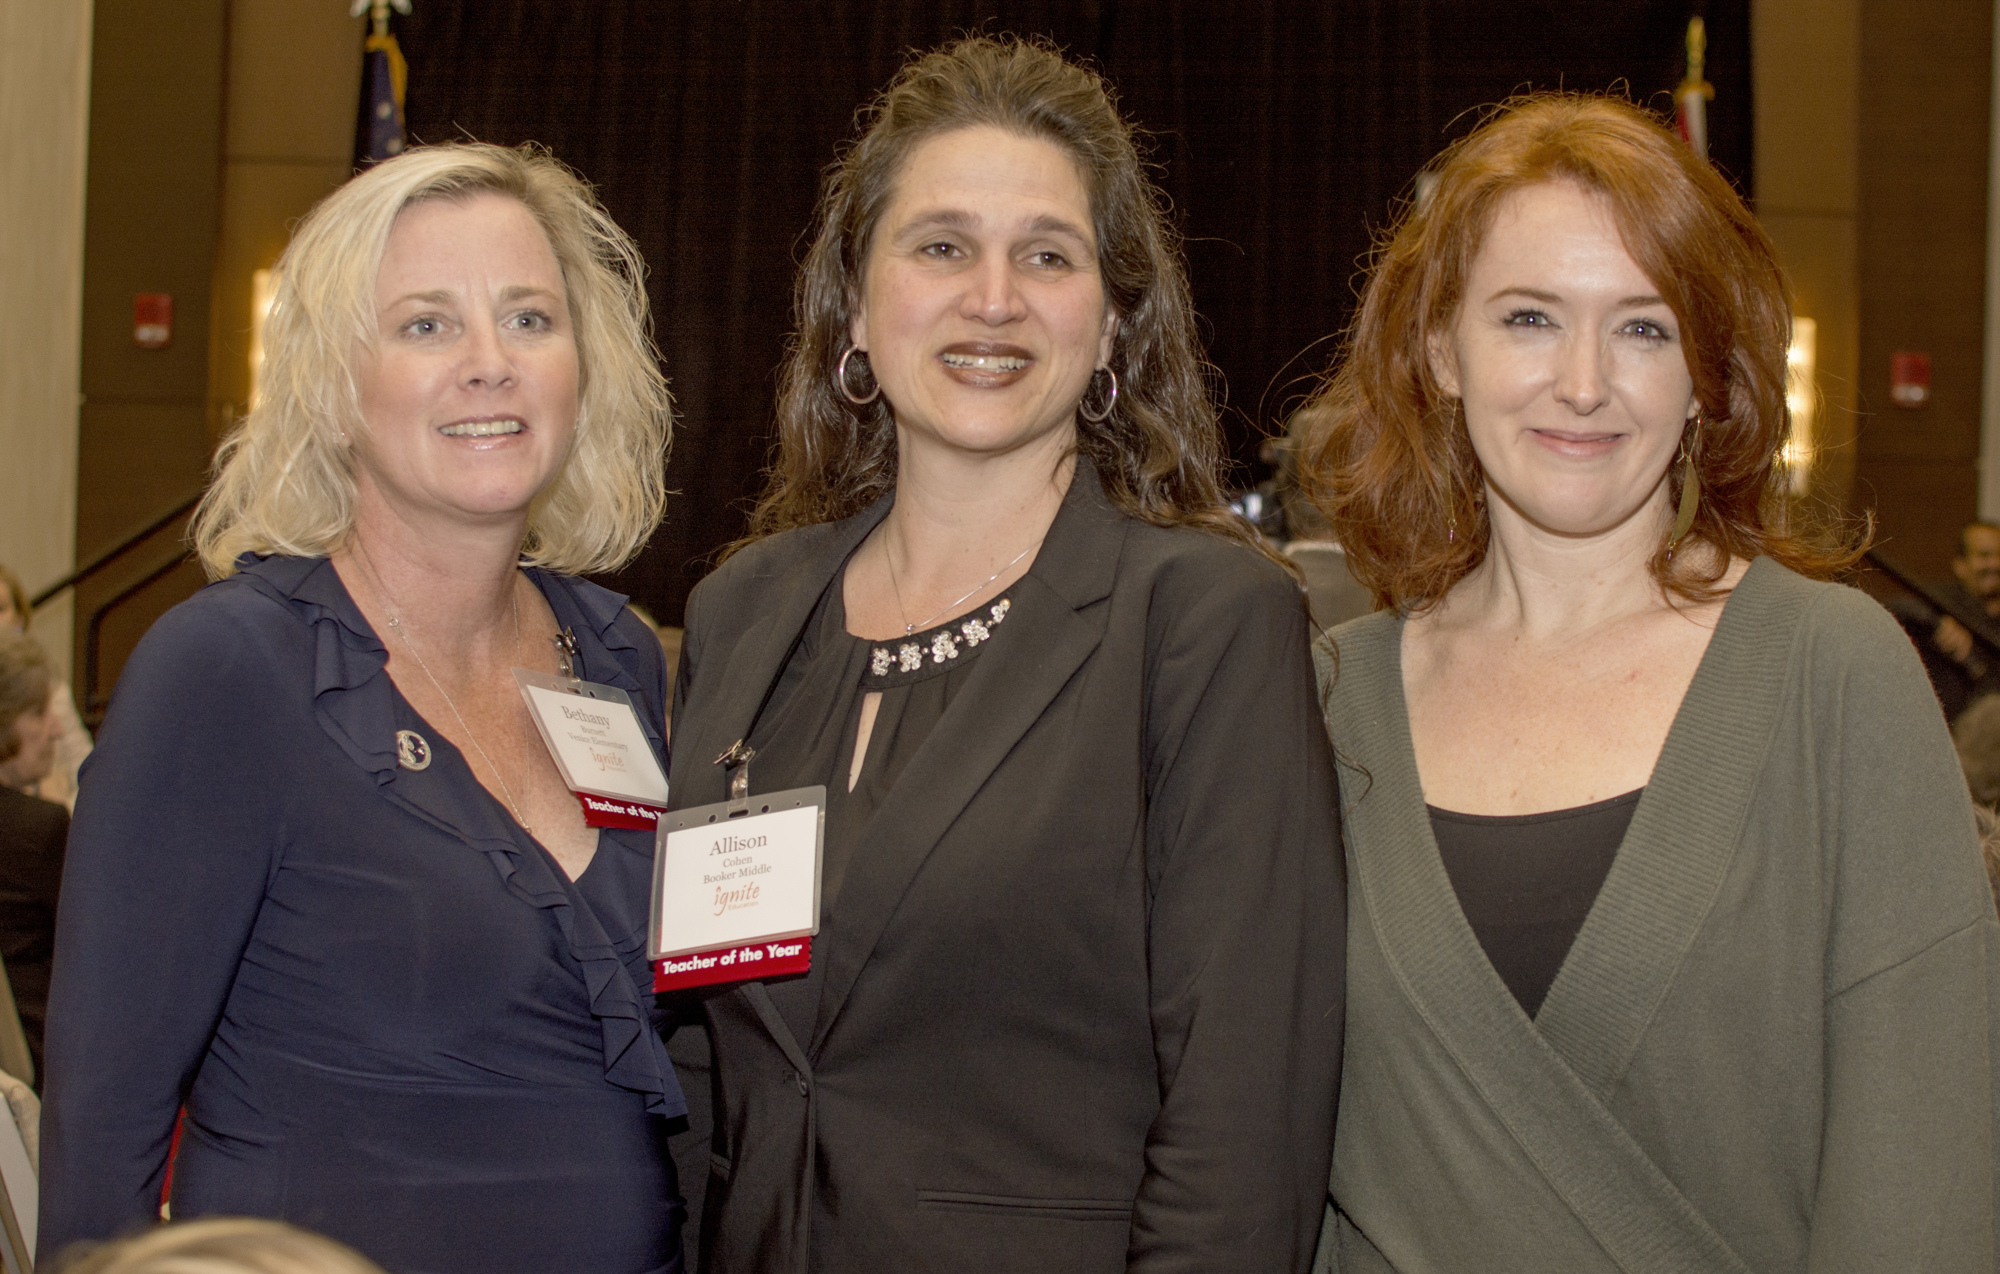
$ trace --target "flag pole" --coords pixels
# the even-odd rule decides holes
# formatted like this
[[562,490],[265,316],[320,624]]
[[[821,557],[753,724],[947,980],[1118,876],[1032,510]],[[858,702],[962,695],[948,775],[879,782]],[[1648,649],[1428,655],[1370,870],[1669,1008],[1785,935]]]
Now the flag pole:
[[1675,93],[1677,131],[1704,160],[1708,157],[1708,141],[1706,121],[1706,103],[1715,97],[1714,87],[1704,80],[1706,43],[1705,22],[1698,16],[1690,20],[1686,33],[1687,72]]

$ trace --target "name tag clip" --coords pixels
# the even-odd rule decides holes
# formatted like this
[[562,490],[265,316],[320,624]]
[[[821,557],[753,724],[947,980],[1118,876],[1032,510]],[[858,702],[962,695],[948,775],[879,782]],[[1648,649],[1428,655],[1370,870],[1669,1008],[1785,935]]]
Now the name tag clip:
[[728,817],[737,817],[747,812],[749,803],[748,796],[749,763],[756,754],[756,750],[748,746],[745,739],[739,739],[726,751],[716,759],[715,764],[724,765],[729,775],[729,802]]
[[579,680],[575,671],[575,662],[578,657],[578,647],[572,628],[565,626],[551,639],[555,647],[558,664],[563,677],[571,681]]

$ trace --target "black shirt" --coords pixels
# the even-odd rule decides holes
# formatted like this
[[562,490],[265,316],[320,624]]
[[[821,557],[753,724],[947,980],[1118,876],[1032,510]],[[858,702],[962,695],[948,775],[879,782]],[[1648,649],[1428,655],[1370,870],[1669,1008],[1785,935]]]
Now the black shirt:
[[43,1070],[42,1050],[53,945],[55,914],[70,820],[64,807],[0,786],[0,951],[35,1069],[35,1084],[39,1091]]
[[1463,912],[1496,971],[1531,1018],[1536,1015],[1608,874],[1642,793],[1643,789],[1607,800],[1569,809],[1515,816],[1474,815],[1427,807],[1442,859]]
[[[780,678],[770,706],[750,737],[757,754],[751,764],[759,782],[787,774],[786,787],[825,783],[827,795],[821,889],[822,926],[832,912],[850,863],[861,848],[870,820],[951,703],[978,654],[998,633],[1013,603],[1003,595],[912,636],[871,642],[846,631],[841,575],[836,575],[820,600]],[[766,983],[774,1002],[799,1038],[810,1038],[817,1010],[818,979],[795,977]],[[866,760],[851,792],[848,783],[863,701],[872,691],[882,694],[870,735]]]

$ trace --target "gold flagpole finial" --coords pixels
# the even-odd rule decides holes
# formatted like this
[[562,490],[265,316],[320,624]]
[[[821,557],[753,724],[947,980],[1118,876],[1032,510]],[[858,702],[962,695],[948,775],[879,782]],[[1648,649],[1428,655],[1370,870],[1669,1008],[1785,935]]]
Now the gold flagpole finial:
[[1686,35],[1687,67],[1687,82],[1698,85],[1704,81],[1706,40],[1704,20],[1697,15],[1690,20]]

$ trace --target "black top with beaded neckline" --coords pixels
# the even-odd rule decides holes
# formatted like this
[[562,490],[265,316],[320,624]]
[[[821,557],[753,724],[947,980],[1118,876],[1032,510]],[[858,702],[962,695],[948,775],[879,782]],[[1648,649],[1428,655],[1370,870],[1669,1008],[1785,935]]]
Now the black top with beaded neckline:
[[[1013,604],[1005,594],[928,629],[883,641],[866,640],[847,631],[841,575],[835,575],[820,597],[775,687],[769,711],[750,734],[762,775],[785,775],[784,785],[820,783],[827,787],[821,882],[822,921],[831,914],[854,856],[866,852],[866,828],[910,761],[925,744],[964,684],[977,658],[999,635]],[[817,982],[798,977],[766,981],[766,992],[796,1033],[809,1033],[817,1007]],[[873,693],[880,695],[863,765],[855,772],[853,751],[864,700]]]
[[869,642],[869,658],[860,680],[866,691],[878,691],[921,681],[964,666],[993,635],[993,630],[1003,623],[1013,604],[1005,594],[932,628],[890,640]]

